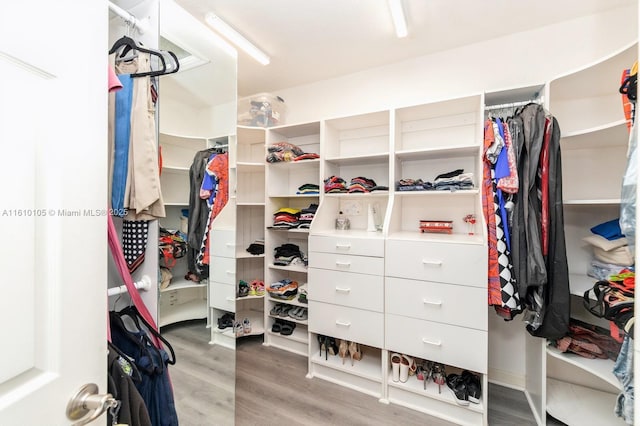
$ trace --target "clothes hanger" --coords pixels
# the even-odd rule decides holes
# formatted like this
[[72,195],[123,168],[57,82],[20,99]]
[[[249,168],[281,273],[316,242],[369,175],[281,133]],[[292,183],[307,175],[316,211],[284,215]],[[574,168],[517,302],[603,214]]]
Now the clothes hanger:
[[[147,53],[152,56],[156,57],[161,65],[161,69],[139,73],[131,74],[132,78],[148,76],[152,77],[157,76],[166,75],[178,72],[180,67],[178,58],[173,52],[167,51],[161,51],[146,48],[127,35],[124,35],[114,43],[109,52],[109,54],[120,52],[116,59],[118,61],[130,60],[135,58],[135,56],[125,56],[131,52],[140,52]],[[167,67],[167,58],[172,63]]]
[[[149,349],[153,348],[157,353],[157,350],[145,334],[135,335],[127,328],[122,319],[116,312],[110,310],[109,315],[110,324],[112,331],[112,341],[116,335],[132,345],[131,346],[139,353],[135,354],[128,354],[128,359],[135,359],[145,355],[150,360],[155,360]],[[138,368],[148,375],[152,375],[162,373],[162,366],[156,367],[155,362],[150,362],[148,369],[139,365]],[[126,351],[122,350],[122,352],[126,354]]]
[[107,342],[109,349],[114,351],[118,356],[122,358],[131,366],[132,372],[131,377],[134,383],[139,383],[143,380],[140,372],[138,368],[135,364],[135,362],[131,361],[130,357],[121,350],[115,345],[111,342]]
[[134,305],[130,305],[119,312],[117,314],[121,316],[127,316],[131,318],[134,322],[136,326],[140,331],[144,331],[140,324],[141,321],[144,325],[147,331],[159,339],[166,347],[171,355],[170,359],[167,361],[170,365],[174,365],[176,362],[176,358],[174,350],[170,343],[142,317],[137,309]]

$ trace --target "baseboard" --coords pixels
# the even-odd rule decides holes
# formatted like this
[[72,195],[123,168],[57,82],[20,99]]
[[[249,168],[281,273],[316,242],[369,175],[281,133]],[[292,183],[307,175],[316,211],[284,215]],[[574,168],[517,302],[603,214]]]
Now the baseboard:
[[513,389],[521,391],[525,390],[526,381],[526,377],[523,375],[518,375],[511,372],[506,371],[497,369],[491,369],[491,367],[488,371],[488,380],[490,383]]

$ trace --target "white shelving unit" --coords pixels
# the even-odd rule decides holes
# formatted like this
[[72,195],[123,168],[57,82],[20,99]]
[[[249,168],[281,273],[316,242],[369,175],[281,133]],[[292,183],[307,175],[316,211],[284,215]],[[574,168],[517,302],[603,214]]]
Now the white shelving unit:
[[[639,46],[635,43],[587,67],[552,80],[549,85],[549,110],[557,118],[562,130],[561,147],[562,151],[565,234],[572,300],[572,317],[608,328],[606,323],[586,312],[580,303],[582,296],[597,280],[586,275],[592,256],[590,248],[581,239],[591,234],[590,227],[620,216],[620,194],[629,136],[618,89],[622,70],[631,66],[637,58]],[[570,354],[563,354],[549,345],[546,350],[546,411],[554,417],[570,425],[589,424],[625,424],[613,414],[616,396],[620,391],[620,384],[612,373],[614,363],[610,360],[590,360]],[[600,172],[604,164],[619,164],[605,173]]]
[[[189,172],[195,153],[208,147],[208,138],[175,135],[159,133],[159,144],[162,150],[163,162],[161,178],[161,184],[165,205],[166,217],[160,220],[160,226],[166,229],[175,230],[181,230],[182,210],[189,207],[190,182]],[[207,281],[198,283],[184,279],[188,271],[187,260],[186,256],[176,260],[176,264],[170,269],[173,276],[168,287],[160,290],[158,321],[160,327],[181,321],[207,318]],[[162,258],[159,265],[164,266]]]
[[[299,187],[305,184],[313,184],[320,185],[320,159],[314,159],[286,162],[266,163],[266,197],[264,219],[266,237],[265,246],[266,261],[265,282],[267,286],[283,279],[290,279],[299,283],[299,291],[306,288],[308,268],[304,265],[291,265],[283,266],[274,264],[274,250],[281,245],[288,243],[297,245],[304,254],[309,256],[308,243],[309,229],[300,228],[284,229],[273,228],[273,215],[278,209],[287,207],[301,210],[313,204],[319,205],[320,194],[297,194]],[[286,335],[271,331],[276,318],[270,315],[271,309],[279,303],[295,306],[309,307],[298,301],[298,296],[290,300],[273,299],[267,295],[264,308],[267,331],[264,344],[307,356],[309,343],[307,320],[301,321],[290,317],[280,318],[296,324],[293,335]],[[307,153],[320,153],[320,122],[312,122],[271,128],[267,131],[267,146],[280,142],[287,142],[297,146]],[[266,149],[263,153],[263,163],[266,156]]]
[[[235,135],[229,139],[229,159],[230,201],[213,223],[211,259],[210,312],[212,323],[217,323],[217,319],[228,312],[233,312],[236,321],[241,323],[247,318],[251,325],[251,332],[246,335],[264,334],[265,329],[263,315],[264,296],[252,296],[238,297],[238,284],[242,280],[249,284],[255,280],[263,281],[265,255],[252,255],[246,251],[250,244],[264,237],[264,207],[265,203],[264,186],[265,173],[264,156],[265,129],[242,126],[237,126]],[[233,330],[227,329],[222,330],[212,327],[211,342],[234,348],[236,336]]]
[[[434,190],[403,192],[392,188],[392,205],[388,221],[385,251],[385,344],[387,364],[392,352],[407,354],[411,357],[444,363],[447,371],[467,369],[479,375],[485,395],[480,403],[462,407],[457,404],[446,386],[439,394],[436,384],[430,383],[425,392],[422,382],[414,380],[404,383],[392,382],[390,365],[385,365],[387,388],[386,398],[392,402],[461,424],[487,424],[486,395],[488,360],[488,323],[486,303],[487,281],[486,277],[487,261],[486,229],[483,219],[480,185],[482,180],[483,98],[479,95],[393,110],[394,127],[391,172],[394,183],[402,179],[421,179],[425,182],[433,182],[437,175],[460,169],[465,173],[472,173],[473,188],[451,192]],[[452,234],[423,233],[419,231],[420,220],[444,220],[453,222]],[[471,229],[464,219],[469,214],[475,215],[477,222]],[[463,348],[474,347],[473,357]],[[460,259],[464,259],[464,268],[460,268]]]

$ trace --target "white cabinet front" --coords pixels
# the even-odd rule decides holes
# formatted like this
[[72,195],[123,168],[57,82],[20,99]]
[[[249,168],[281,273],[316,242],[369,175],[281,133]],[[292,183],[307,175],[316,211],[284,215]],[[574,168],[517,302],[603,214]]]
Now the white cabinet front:
[[377,257],[359,256],[331,253],[311,252],[309,257],[311,267],[333,270],[344,272],[350,272],[377,275],[384,275],[384,259]]
[[310,300],[324,302],[344,306],[381,312],[383,311],[384,285],[383,287],[384,278],[380,276],[351,273],[312,268],[309,268],[308,276],[309,278],[308,296]]
[[487,331],[488,311],[486,302],[487,296],[487,290],[483,288],[404,279],[387,277],[385,281],[386,306],[385,311],[389,314],[394,314],[483,330]]
[[309,301],[309,331],[316,333],[347,340],[375,347],[382,347],[383,343],[384,325],[384,315],[380,313],[357,309],[340,306],[319,302]]
[[209,299],[211,307],[231,312],[235,312],[236,300],[236,293],[235,286],[221,283],[211,282],[209,289]]
[[387,253],[385,267],[385,275],[393,277],[406,278],[481,287],[487,288],[486,276],[487,263],[486,256],[486,247],[482,245],[468,244],[457,244],[399,240],[387,240]]
[[358,255],[365,256],[384,257],[384,240],[380,238],[358,238],[347,236],[325,236],[311,235],[309,238],[309,251],[318,252]]

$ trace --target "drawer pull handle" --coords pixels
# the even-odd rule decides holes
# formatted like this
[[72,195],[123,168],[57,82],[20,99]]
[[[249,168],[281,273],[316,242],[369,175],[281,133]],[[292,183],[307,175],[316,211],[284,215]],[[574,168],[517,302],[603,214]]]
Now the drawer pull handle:
[[349,288],[345,288],[337,287],[335,288],[336,292],[349,293],[351,289]]
[[426,299],[423,299],[423,303],[425,304],[441,306],[442,305],[442,301],[430,301]]
[[443,262],[440,260],[430,260],[424,259],[423,258],[422,263],[426,265],[441,266]]
[[347,249],[351,248],[351,244],[349,243],[343,244],[345,243],[336,243],[336,248],[339,249]]
[[227,297],[224,299],[230,302],[235,302],[236,299],[231,297]]
[[231,275],[235,275],[235,271],[226,270],[226,272],[225,270],[226,274]]
[[442,342],[441,341],[433,342],[435,341],[430,341],[424,338],[422,338],[423,343],[435,346],[441,346],[442,344]]
[[346,327],[350,327],[351,323],[350,322],[348,323],[343,322],[339,321],[335,321],[336,325]]
[[352,262],[345,262],[337,261],[335,262],[336,266],[339,266],[350,267],[351,263]]

